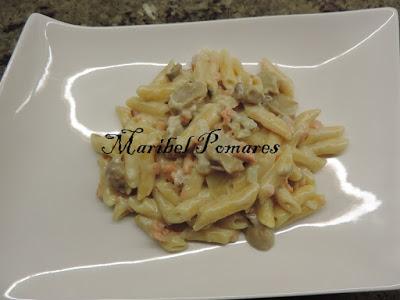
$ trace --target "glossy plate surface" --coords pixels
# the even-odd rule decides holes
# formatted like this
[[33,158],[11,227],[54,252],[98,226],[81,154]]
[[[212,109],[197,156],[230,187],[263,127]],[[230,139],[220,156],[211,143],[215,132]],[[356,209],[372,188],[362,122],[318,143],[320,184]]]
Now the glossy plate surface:
[[[0,289],[2,297],[11,299],[168,298],[221,298],[289,295],[400,288],[400,122],[398,17],[396,10],[385,8],[341,13],[267,17],[178,24],[99,28],[73,26],[36,14],[29,18],[0,86],[0,192]],[[127,218],[119,223],[112,223],[110,210],[95,197],[98,178],[96,159],[87,140],[92,131],[104,132],[119,129],[114,107],[134,95],[137,85],[147,83],[171,58],[187,63],[193,54],[205,47],[216,49],[226,48],[254,71],[261,57],[268,57],[294,79],[300,109],[322,108],[322,122],[345,125],[351,143],[345,154],[330,161],[317,177],[319,191],[327,196],[327,205],[320,213],[279,232],[275,246],[270,252],[257,252],[242,240],[229,246],[194,244],[185,252],[171,255],[163,252]]]

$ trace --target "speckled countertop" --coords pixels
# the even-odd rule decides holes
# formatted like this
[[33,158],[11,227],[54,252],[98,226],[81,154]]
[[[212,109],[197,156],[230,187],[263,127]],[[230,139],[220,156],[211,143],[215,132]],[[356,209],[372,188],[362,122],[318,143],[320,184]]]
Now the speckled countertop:
[[[400,9],[400,0],[339,0],[335,1],[325,0],[264,0],[203,0],[199,1],[193,0],[163,0],[159,1],[131,0],[87,0],[83,1],[73,0],[0,0],[0,78],[6,67],[24,24],[31,13],[37,12],[67,23],[92,26],[105,26],[181,22],[255,16],[326,12],[350,10],[388,6]],[[352,300],[360,299],[389,300],[400,299],[400,290],[396,291],[365,293],[341,294],[307,297],[299,297],[295,299]]]
[[71,24],[94,26],[103,26],[162,23],[192,21],[245,17],[267,15],[308,13],[338,11],[388,6],[400,9],[400,0],[338,0],[334,1],[330,0],[229,0],[162,0],[158,1],[144,0],[85,0],[81,1],[75,0],[0,0],[0,78],[6,67],[24,24],[30,14],[37,12]]

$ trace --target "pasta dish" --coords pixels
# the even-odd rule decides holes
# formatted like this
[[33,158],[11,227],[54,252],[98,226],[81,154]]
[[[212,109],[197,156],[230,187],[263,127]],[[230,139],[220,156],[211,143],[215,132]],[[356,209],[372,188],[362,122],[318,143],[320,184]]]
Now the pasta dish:
[[91,135],[91,143],[98,156],[100,179],[96,196],[113,209],[113,219],[117,220],[132,214],[137,225],[166,251],[175,252],[186,249],[189,241],[225,244],[237,241],[242,231],[250,245],[260,250],[269,250],[274,242],[274,231],[318,211],[324,206],[325,197],[316,191],[314,174],[325,166],[326,157],[340,154],[348,145],[343,126],[325,126],[317,119],[321,110],[312,109],[296,114],[298,104],[295,100],[292,81],[268,60],[264,59],[259,63],[259,73],[251,74],[245,70],[239,60],[225,51],[202,50],[194,57],[187,69],[172,61],[158,74],[150,84],[140,86],[137,90],[137,95],[127,100],[125,106],[118,106],[116,110],[122,129],[120,134]]

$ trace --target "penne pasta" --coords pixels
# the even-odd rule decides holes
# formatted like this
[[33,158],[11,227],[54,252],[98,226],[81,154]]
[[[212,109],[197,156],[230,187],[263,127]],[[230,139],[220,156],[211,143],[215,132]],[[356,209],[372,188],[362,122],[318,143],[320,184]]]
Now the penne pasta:
[[128,200],[128,204],[131,210],[132,210],[136,213],[152,219],[161,220],[162,220],[162,217],[157,205],[156,201],[152,198],[146,198],[142,200],[139,200],[135,197],[129,197]]
[[296,215],[292,215],[288,220],[281,225],[281,227],[284,225],[288,225],[293,223],[310,215],[315,212],[315,211],[320,209],[325,205],[325,201],[324,197],[320,195],[316,195],[312,200],[307,201],[307,203],[303,206],[302,207],[302,211],[301,213]]
[[119,157],[120,155],[118,151],[118,148],[114,146],[116,142],[114,139],[109,139],[104,136],[99,135],[95,134],[92,134],[90,139],[91,145],[95,152],[96,152],[101,155],[105,155],[105,151],[107,153],[111,151],[112,148],[112,152],[109,155],[113,157]]
[[193,69],[193,75],[195,79],[206,83],[208,88],[212,93],[216,93],[218,89],[218,81],[220,80],[221,76],[219,71],[220,67],[220,58],[218,53],[214,51],[203,50],[196,56],[192,63]]
[[274,206],[273,200],[270,198],[264,199],[266,198],[259,198],[257,205],[255,209],[258,220],[260,223],[270,228],[274,228],[275,227]]
[[240,211],[245,210],[252,206],[256,199],[259,187],[257,183],[252,183],[246,188],[233,194],[228,197],[223,197],[216,201],[209,201],[204,204],[200,209],[195,223],[193,226],[193,230],[197,231],[210,224],[218,220]]
[[217,222],[218,226],[223,228],[235,230],[241,230],[246,228],[249,224],[248,220],[241,214],[240,213],[236,213],[236,214],[231,215]]
[[313,110],[308,110],[303,112],[297,116],[296,117],[294,121],[294,125],[297,129],[301,127],[302,126],[309,127],[309,124],[316,119],[319,115],[321,111],[318,109],[311,109]]
[[165,251],[176,252],[187,249],[189,240],[224,245],[238,240],[239,234],[243,232],[249,245],[264,252],[274,245],[274,231],[303,218],[321,209],[325,202],[324,196],[317,193],[314,173],[323,168],[327,161],[325,156],[338,155],[347,147],[348,141],[344,136],[344,126],[325,126],[317,119],[321,111],[317,109],[310,109],[297,114],[298,105],[292,81],[272,63],[265,59],[260,62],[259,74],[253,74],[246,70],[238,58],[231,56],[227,50],[217,51],[205,49],[194,56],[191,63],[186,67],[172,60],[162,68],[151,82],[138,86],[135,95],[127,100],[124,106],[117,106],[116,111],[121,127],[121,133],[111,133],[107,135],[91,134],[91,146],[98,155],[99,179],[96,196],[113,211],[112,218],[116,221],[125,218],[133,217],[136,224]]
[[284,178],[289,175],[293,168],[294,164],[293,165],[292,152],[291,147],[286,147],[282,152],[280,156],[270,169],[267,171],[261,179],[261,184],[258,196],[260,200],[261,199],[267,200],[269,198],[274,194],[276,190],[281,184]]
[[264,87],[269,88],[264,91],[275,93],[281,93],[284,95],[292,97],[294,96],[294,91],[293,84],[290,78],[284,74],[270,62],[266,59],[263,59],[260,63],[261,72],[258,75],[262,78]]
[[170,96],[174,89],[174,86],[166,84],[165,84],[160,85],[140,86],[136,91],[141,100],[150,101],[154,101],[164,103],[168,101]]
[[229,54],[226,50],[222,50],[220,54],[220,67],[219,65],[221,79],[223,86],[228,90],[233,90],[235,85],[237,82],[236,74],[235,73],[232,59]]
[[203,185],[204,178],[194,167],[191,172],[190,176],[186,177],[185,181],[184,181],[182,190],[180,195],[182,199],[188,199],[193,197],[199,194],[201,190]]
[[115,207],[114,205],[113,214],[113,220],[116,221],[120,220],[126,216],[131,212],[130,207],[127,202],[126,199],[119,197],[117,200]]
[[160,246],[165,250],[169,252],[178,252],[187,249],[187,244],[184,238],[183,238],[178,234],[172,231],[167,229],[164,224],[156,220],[151,219],[140,215],[138,215],[134,218],[137,225],[147,234],[159,243]]
[[347,146],[348,144],[348,140],[344,138],[340,137],[341,138],[336,138],[324,140],[317,142],[313,144],[309,145],[309,147],[316,155],[320,156],[333,155],[337,155],[343,151]]
[[238,240],[239,233],[240,232],[232,229],[222,228],[216,226],[212,226],[208,228],[198,231],[191,230],[187,230],[184,235],[187,240],[197,241],[201,241],[211,243],[226,244],[234,242]]
[[133,98],[128,99],[126,103],[128,107],[135,111],[143,113],[145,113],[156,116],[165,116],[169,109],[167,104],[157,102],[153,101],[144,101],[137,97],[133,97]]
[[274,212],[275,224],[275,228],[280,228],[285,224],[286,224],[291,217],[292,216],[291,213],[277,205],[278,206],[274,206]]
[[177,192],[174,185],[170,182],[168,182],[164,180],[160,180],[156,183],[156,187],[158,191],[162,194],[165,199],[174,205],[178,205],[182,200],[178,193]]
[[131,111],[128,107],[117,106],[116,108],[116,112],[118,116],[120,123],[123,128],[125,128],[125,126],[129,121],[132,118]]
[[280,118],[276,116],[263,107],[251,106],[246,106],[245,111],[248,116],[260,124],[267,129],[277,134],[287,140],[290,140],[292,136],[291,130],[288,124]]
[[305,185],[299,188],[294,191],[293,196],[295,200],[300,206],[304,204],[307,200],[315,196],[315,186],[313,185],[307,184],[309,185]]
[[196,196],[192,198],[186,200],[175,206],[171,203],[166,200],[161,193],[156,190],[155,191],[154,195],[162,216],[165,221],[169,224],[175,224],[182,223],[188,221],[198,213],[200,207],[205,201],[209,199],[209,193],[205,190],[200,193]]
[[208,129],[213,127],[220,119],[220,113],[222,110],[222,106],[216,103],[209,103],[204,105],[204,107],[200,110],[198,115],[193,119],[189,125],[177,139],[177,144],[185,144],[191,135],[192,136],[198,137],[204,133],[208,132]]
[[150,195],[153,189],[155,181],[155,175],[156,177],[155,171],[153,166],[154,162],[154,153],[148,153],[144,154],[138,154],[139,175],[138,181],[137,196],[139,200],[141,200]]
[[301,208],[299,203],[294,199],[293,195],[289,192],[287,188],[279,188],[276,193],[276,198],[279,205],[283,208],[289,212],[293,214],[297,214],[301,212]]
[[338,138],[342,136],[344,132],[344,127],[342,126],[333,126],[329,127],[323,127],[318,129],[314,129],[310,130],[303,144],[305,145],[312,144],[313,144],[320,141],[334,138]]
[[313,151],[308,148],[304,147],[300,148],[293,148],[293,160],[298,164],[306,167],[315,173],[316,172],[320,170],[326,164],[326,160],[315,155]]

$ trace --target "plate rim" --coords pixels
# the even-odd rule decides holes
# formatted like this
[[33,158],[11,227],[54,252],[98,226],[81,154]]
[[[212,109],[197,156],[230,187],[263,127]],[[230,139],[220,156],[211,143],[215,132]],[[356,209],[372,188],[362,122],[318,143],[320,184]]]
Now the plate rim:
[[[302,18],[307,17],[318,17],[330,15],[346,15],[365,14],[375,12],[391,12],[394,16],[396,23],[399,24],[398,16],[398,12],[396,8],[388,6],[383,7],[352,10],[345,11],[323,12],[312,13],[292,14],[267,15],[250,17],[229,18],[188,22],[157,23],[155,24],[136,24],[128,25],[106,26],[96,26],[78,25],[58,20],[40,13],[35,12],[29,15],[25,23],[2,76],[0,83],[0,96],[11,68],[14,63],[15,57],[20,49],[28,29],[36,20],[50,20],[50,21],[67,27],[87,29],[90,30],[114,30],[119,29],[148,28],[169,27],[195,25],[211,23],[221,23],[225,22],[229,23],[234,22],[241,22],[245,21],[279,18],[294,18],[298,17]],[[397,25],[397,39],[398,37],[398,27]]]
[[[303,14],[280,15],[249,17],[224,19],[188,22],[165,23],[157,24],[124,25],[118,26],[88,26],[71,24],[44,15],[39,13],[32,13],[27,20],[19,37],[3,75],[0,84],[0,97],[2,96],[4,87],[7,85],[10,73],[13,69],[16,59],[20,53],[22,44],[24,43],[29,29],[36,20],[47,20],[67,27],[102,30],[129,29],[140,27],[152,28],[182,26],[194,25],[210,23],[237,22],[275,18],[312,17],[316,17],[341,14],[352,15],[363,13],[371,13],[375,11],[384,11],[393,13],[394,17],[394,22],[399,25],[398,14],[397,8],[389,7],[375,8],[338,12]],[[343,293],[365,292],[382,291],[388,291],[400,289],[400,279],[397,284],[391,285],[381,285],[361,287],[338,289],[316,291],[279,293],[264,295],[261,294],[244,296],[249,299],[252,298],[264,297],[268,298],[273,297],[319,295]],[[395,34],[395,38],[397,42],[395,46],[398,53],[399,45],[399,26],[396,27]],[[238,296],[232,295],[230,296],[218,296],[214,299],[233,299]],[[203,297],[191,297],[187,299],[206,299]],[[180,299],[180,297],[174,297],[172,298],[158,298],[161,299]],[[400,69],[398,64],[396,68],[398,75]],[[399,62],[399,58],[397,55],[397,62]]]

